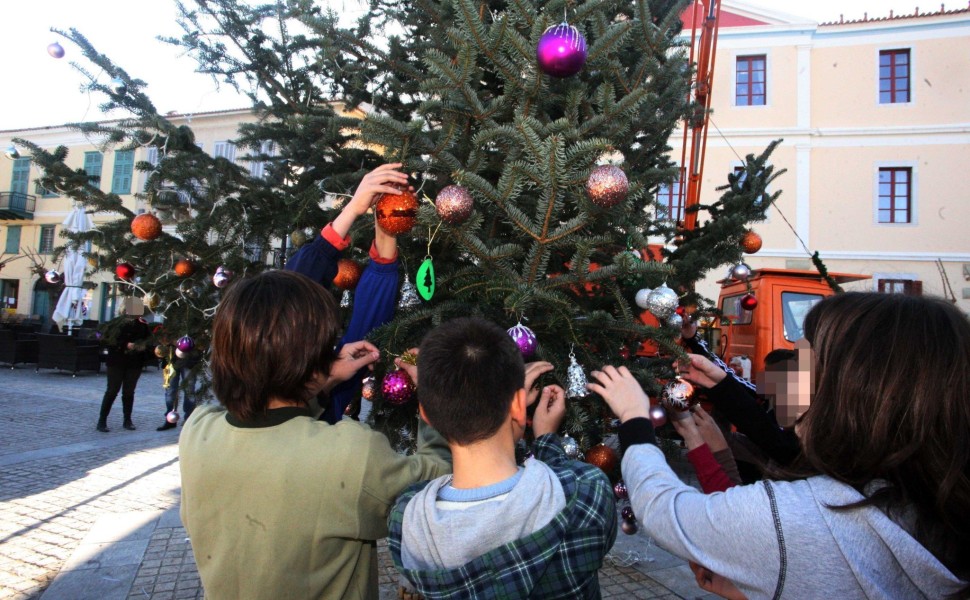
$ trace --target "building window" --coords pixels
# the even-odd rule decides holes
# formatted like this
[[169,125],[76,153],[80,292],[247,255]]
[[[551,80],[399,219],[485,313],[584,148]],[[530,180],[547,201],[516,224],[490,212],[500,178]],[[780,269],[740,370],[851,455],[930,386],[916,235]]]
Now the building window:
[[[154,170],[159,164],[159,155],[157,147],[147,147],[144,161],[150,164]],[[142,190],[145,191],[147,188],[148,181],[151,174],[150,172],[143,172]]]
[[213,156],[217,158],[224,158],[231,162],[235,162],[236,148],[234,143],[227,141],[222,142],[216,142],[214,146]]
[[[263,160],[255,160],[250,163],[250,175],[254,178],[264,178],[266,174],[266,169],[267,161]],[[271,157],[276,155],[276,150],[274,142],[270,141],[262,141],[258,157],[262,158],[267,157]]]
[[901,279],[878,279],[878,292],[883,293],[915,295],[922,295],[922,282],[917,280]]
[[912,223],[912,168],[906,167],[904,168],[880,168],[878,184],[878,223]]
[[43,198],[48,198],[55,197],[58,195],[54,192],[50,191],[43,187],[40,183],[35,183],[35,194]]
[[56,226],[54,225],[43,225],[40,229],[40,239],[38,253],[43,254],[49,254],[53,253],[54,245],[55,230]]
[[682,179],[678,174],[678,178],[670,184],[661,184],[657,190],[656,199],[656,219],[674,222],[679,222],[683,220],[684,216],[684,198],[681,193],[682,185]]
[[910,76],[911,72],[910,53],[909,49],[879,51],[879,100],[880,104],[905,103],[910,102]]
[[756,55],[752,56],[739,56],[736,60],[736,106],[762,106],[766,104],[766,55]]
[[19,292],[19,280],[15,279],[4,279],[0,281],[0,302],[2,306],[11,309],[16,309],[17,307]]
[[21,226],[7,226],[7,230],[6,243],[4,252],[10,254],[19,254],[20,249],[21,231]]
[[127,151],[116,151],[113,172],[111,192],[119,195],[131,193],[132,179],[134,164],[134,151],[129,150]]
[[84,171],[87,173],[89,181],[94,187],[100,187],[103,159],[102,153],[98,152],[86,152],[84,158]]
[[14,194],[25,196],[28,190],[30,175],[30,158],[15,158],[13,166],[11,185],[11,192]]

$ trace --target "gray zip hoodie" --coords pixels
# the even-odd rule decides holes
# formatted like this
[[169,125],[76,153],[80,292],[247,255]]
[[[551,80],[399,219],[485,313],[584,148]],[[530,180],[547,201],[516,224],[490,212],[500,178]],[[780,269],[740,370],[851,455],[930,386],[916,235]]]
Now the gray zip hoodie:
[[630,445],[622,461],[622,470],[634,508],[648,534],[662,547],[685,560],[692,560],[733,581],[748,598],[801,598],[852,599],[939,598],[952,594],[965,585],[910,535],[903,524],[897,523],[876,507],[837,511],[826,507],[846,505],[862,500],[863,496],[851,487],[823,475],[792,482],[766,482],[732,488],[725,492],[706,495],[684,484],[667,465],[662,452],[652,444]]

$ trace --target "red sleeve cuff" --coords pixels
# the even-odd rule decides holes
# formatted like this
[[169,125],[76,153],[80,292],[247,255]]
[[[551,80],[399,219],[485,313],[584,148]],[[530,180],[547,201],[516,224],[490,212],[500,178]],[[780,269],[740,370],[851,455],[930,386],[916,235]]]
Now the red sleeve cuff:
[[372,242],[372,244],[369,253],[370,258],[377,264],[390,264],[396,261],[398,253],[396,249],[394,255],[389,258],[381,257],[378,252],[376,246],[376,242]]
[[324,239],[338,250],[345,250],[351,243],[351,238],[349,235],[345,238],[341,238],[337,232],[333,229],[332,224],[327,224],[321,231],[321,235]]

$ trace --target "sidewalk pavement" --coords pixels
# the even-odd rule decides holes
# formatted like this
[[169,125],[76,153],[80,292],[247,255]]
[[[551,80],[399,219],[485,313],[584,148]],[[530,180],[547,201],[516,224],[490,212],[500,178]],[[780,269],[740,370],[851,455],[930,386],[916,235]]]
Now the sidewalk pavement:
[[[67,373],[21,366],[15,370],[0,366],[0,600],[14,599],[73,600],[175,600],[203,598],[204,594],[187,537],[178,515],[180,488],[177,448],[178,429],[156,432],[165,415],[160,372],[149,367],[139,380],[133,416],[138,431],[123,430],[120,396],[109,418],[110,434],[96,432],[95,427],[106,375],[82,374],[75,378]],[[696,585],[686,564],[652,544],[644,535],[620,535],[599,575],[604,598],[708,598]],[[379,546],[381,600],[396,599],[398,577],[382,542]]]

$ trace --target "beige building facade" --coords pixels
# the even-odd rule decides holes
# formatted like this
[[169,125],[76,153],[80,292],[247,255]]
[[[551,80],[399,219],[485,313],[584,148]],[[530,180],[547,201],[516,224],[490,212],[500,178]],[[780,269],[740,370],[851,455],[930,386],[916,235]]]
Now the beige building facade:
[[[722,8],[712,96],[712,110],[701,202],[710,203],[730,172],[742,165],[744,155],[760,153],[774,138],[784,140],[771,157],[771,164],[786,171],[771,187],[782,192],[767,221],[753,228],[764,238],[763,250],[745,259],[754,268],[811,268],[809,250],[819,252],[829,271],[866,274],[872,279],[847,285],[849,289],[930,294],[951,298],[965,311],[970,311],[970,195],[960,176],[970,163],[970,8],[906,15],[885,15],[860,21],[820,24],[735,2],[724,2]],[[711,274],[698,290],[716,299],[722,273]]]

